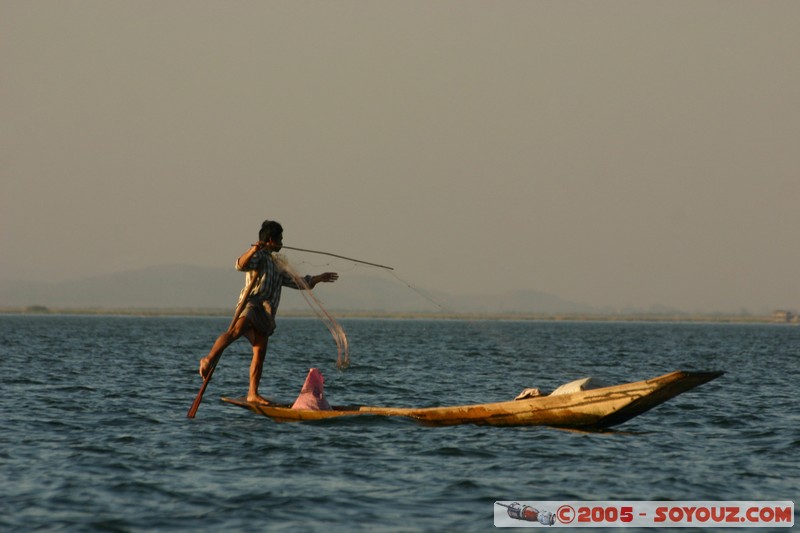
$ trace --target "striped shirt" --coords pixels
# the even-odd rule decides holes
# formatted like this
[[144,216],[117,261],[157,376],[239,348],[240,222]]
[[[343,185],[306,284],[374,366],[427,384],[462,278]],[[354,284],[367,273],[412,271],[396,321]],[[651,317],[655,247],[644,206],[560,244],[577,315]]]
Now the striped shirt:
[[236,263],[237,270],[246,272],[245,286],[240,293],[239,302],[244,296],[245,290],[254,276],[260,276],[250,294],[250,301],[263,303],[266,310],[275,317],[280,301],[282,287],[286,286],[295,289],[307,289],[312,281],[310,275],[295,279],[283,268],[279,264],[268,250],[258,250],[243,267]]

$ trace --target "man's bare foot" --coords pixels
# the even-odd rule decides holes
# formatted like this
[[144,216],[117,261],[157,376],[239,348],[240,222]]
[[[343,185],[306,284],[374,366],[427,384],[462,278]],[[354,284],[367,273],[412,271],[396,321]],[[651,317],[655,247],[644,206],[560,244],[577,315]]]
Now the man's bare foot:
[[199,374],[205,381],[211,373],[212,366],[210,361],[204,358],[200,360]]
[[270,401],[266,399],[259,395],[249,395],[248,393],[247,400],[250,403],[255,403],[263,405],[270,405],[271,403]]

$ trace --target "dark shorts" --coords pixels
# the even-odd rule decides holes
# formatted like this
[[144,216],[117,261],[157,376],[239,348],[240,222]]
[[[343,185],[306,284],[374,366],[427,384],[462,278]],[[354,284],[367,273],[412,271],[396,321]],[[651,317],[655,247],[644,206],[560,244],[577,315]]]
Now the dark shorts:
[[259,333],[267,337],[272,335],[276,327],[275,321],[271,313],[267,312],[263,304],[259,302],[248,302],[242,312],[241,316],[246,318],[251,326]]

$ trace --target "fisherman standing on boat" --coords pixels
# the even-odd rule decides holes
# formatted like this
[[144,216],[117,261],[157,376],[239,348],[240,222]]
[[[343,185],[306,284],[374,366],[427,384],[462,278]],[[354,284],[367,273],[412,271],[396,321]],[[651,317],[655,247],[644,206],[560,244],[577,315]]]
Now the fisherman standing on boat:
[[[236,260],[236,270],[246,271],[246,284],[240,296],[240,302],[247,298],[247,303],[230,329],[219,336],[208,355],[200,360],[200,374],[204,380],[208,379],[225,349],[241,336],[245,336],[253,347],[253,356],[250,368],[249,386],[247,401],[268,404],[268,401],[259,395],[258,391],[269,338],[275,330],[275,319],[283,285],[295,289],[313,289],[319,282],[335,282],[338,278],[338,273],[328,272],[314,276],[308,275],[302,278],[294,278],[287,273],[273,257],[273,253],[280,251],[282,247],[283,228],[277,221],[265,220],[262,225],[259,235],[259,242],[253,245]],[[248,294],[244,293],[252,286]]]

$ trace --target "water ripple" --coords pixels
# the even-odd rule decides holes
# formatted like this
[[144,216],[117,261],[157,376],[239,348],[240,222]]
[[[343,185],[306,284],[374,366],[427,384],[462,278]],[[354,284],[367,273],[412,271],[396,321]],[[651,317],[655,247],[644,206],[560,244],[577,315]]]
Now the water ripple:
[[363,417],[284,425],[217,401],[220,395],[241,395],[246,390],[250,348],[242,342],[231,347],[220,364],[195,421],[184,416],[199,387],[195,366],[226,321],[206,318],[0,317],[0,370],[5,388],[0,400],[3,428],[0,432],[0,531],[98,531],[484,531],[491,528],[495,500],[668,499],[784,500],[793,498],[800,470],[795,459],[800,451],[800,403],[793,388],[800,373],[800,328],[714,325],[352,320],[343,323],[351,337],[353,365],[345,372],[336,371],[327,332],[314,320],[285,320],[271,343],[262,388],[275,398],[294,399],[310,366],[321,368],[333,403],[422,406],[512,399],[524,387],[551,389],[578,377],[591,376],[608,383],[645,378],[679,368],[724,369],[729,373],[607,433],[586,433],[537,427],[505,428],[463,426],[431,429],[405,419]]

